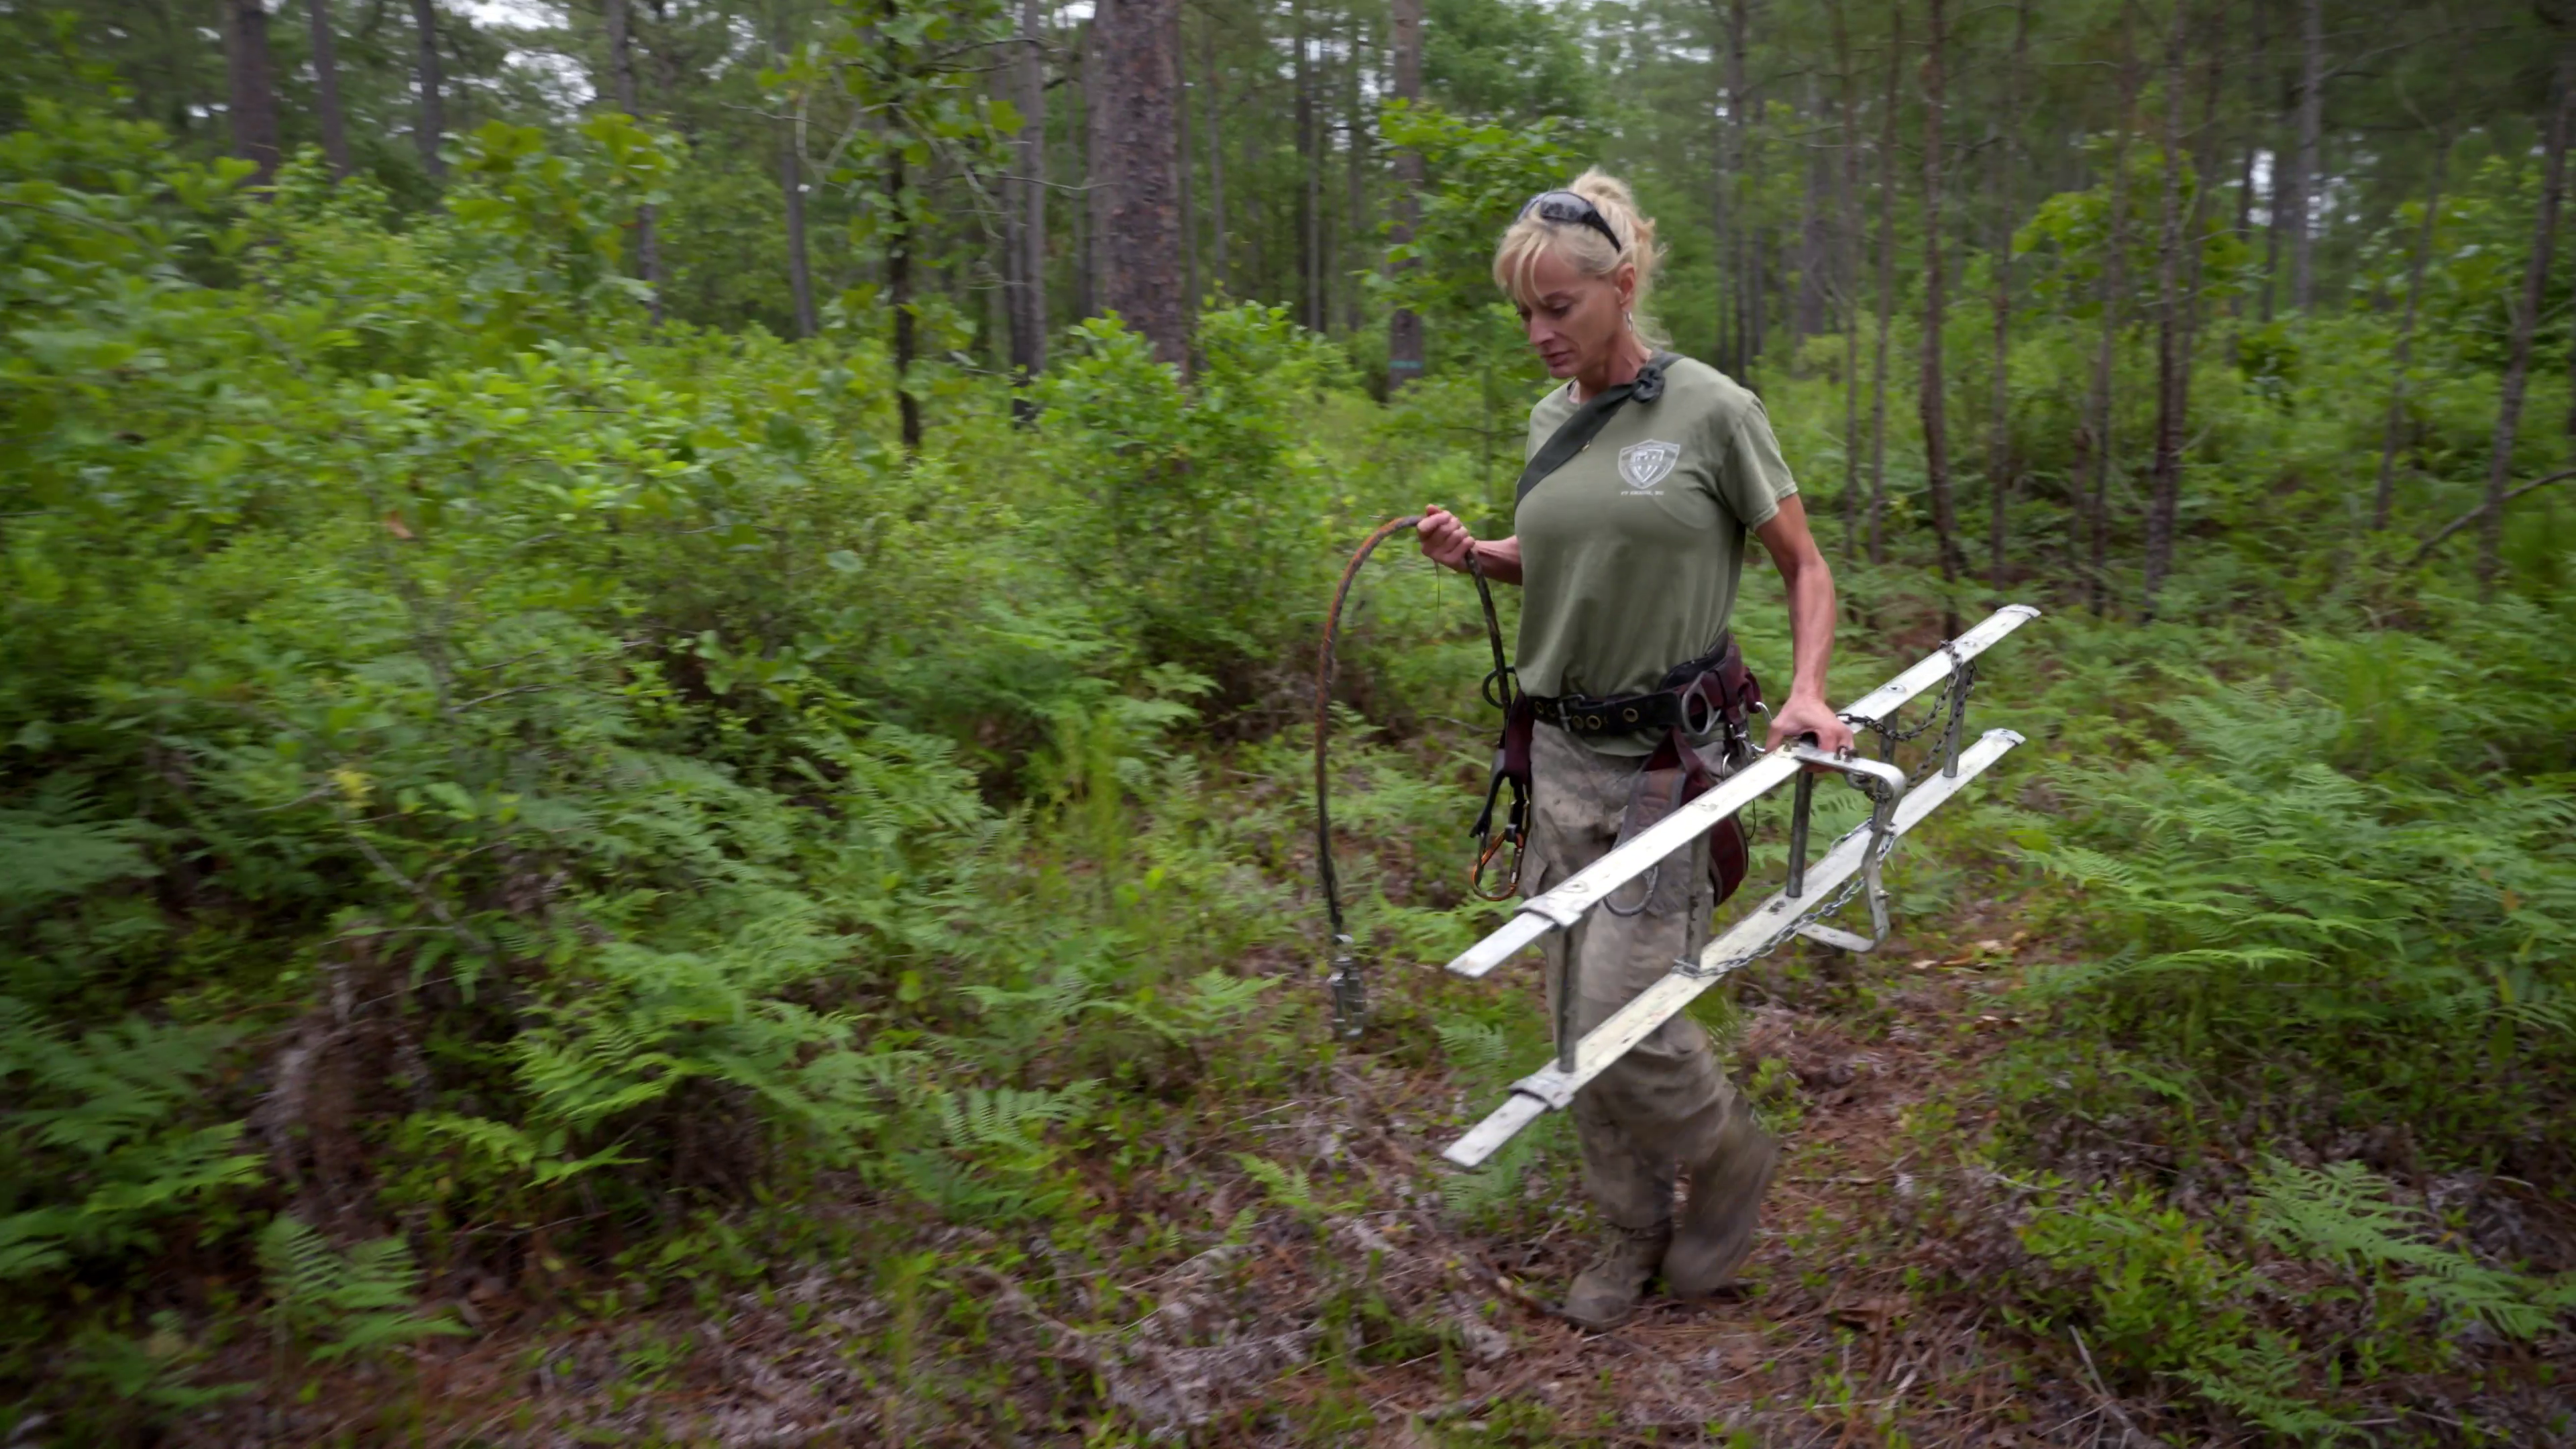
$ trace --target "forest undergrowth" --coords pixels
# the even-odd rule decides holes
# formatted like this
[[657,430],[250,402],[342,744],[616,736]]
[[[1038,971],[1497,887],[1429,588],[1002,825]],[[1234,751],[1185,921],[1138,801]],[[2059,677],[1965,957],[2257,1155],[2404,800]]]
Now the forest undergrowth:
[[[1336,1045],[1322,1013],[1303,774],[1312,634],[1341,552],[1374,520],[1442,498],[1489,522],[1506,482],[1474,446],[1485,392],[1437,378],[1382,404],[1333,345],[1257,304],[1207,311],[1188,385],[1114,321],[1084,324],[1014,426],[1008,390],[960,365],[915,380],[941,424],[906,457],[884,348],[863,318],[805,344],[647,324],[615,259],[660,154],[617,115],[568,140],[496,123],[471,138],[444,208],[395,222],[382,195],[297,164],[257,203],[138,124],[64,107],[0,138],[0,482],[9,568],[0,698],[0,1422],[13,1442],[1794,1443],[2565,1442],[2576,1270],[2575,984],[2576,617],[2565,510],[2544,495],[2519,512],[2492,597],[2411,541],[2341,531],[2347,498],[2298,483],[2368,456],[2378,404],[2334,399],[2366,318],[2320,322],[2294,389],[2276,348],[2207,383],[2207,461],[2154,622],[2092,611],[2034,567],[2001,582],[2050,609],[1986,667],[1976,715],[2030,740],[1899,855],[1900,938],[1869,959],[1784,950],[1702,1008],[1793,1152],[1745,1293],[1587,1339],[1547,1314],[1588,1227],[1561,1122],[1476,1176],[1434,1170],[1436,1148],[1546,1051],[1529,969],[1471,988],[1435,969],[1500,914],[1464,900],[1465,822],[1483,773],[1482,632],[1468,588],[1410,557],[1375,566],[1347,643],[1338,813],[1378,987],[1370,1034]],[[1904,561],[1844,564],[1846,699],[1992,599]],[[1842,393],[1821,373],[1774,386],[1771,412],[1830,521]],[[1785,679],[1786,629],[1766,575],[1740,623],[1757,670]],[[2073,526],[2034,496],[2013,517],[2036,558]],[[2075,336],[2034,328],[2013,365],[2049,378]],[[1778,808],[1757,826],[1757,872],[1780,869]],[[2432,478],[2409,482],[2411,512],[2459,500]]]

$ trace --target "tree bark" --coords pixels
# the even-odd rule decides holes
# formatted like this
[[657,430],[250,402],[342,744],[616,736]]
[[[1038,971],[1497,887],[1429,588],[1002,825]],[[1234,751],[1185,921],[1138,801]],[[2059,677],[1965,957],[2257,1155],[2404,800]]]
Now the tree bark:
[[[1422,38],[1423,0],[1391,0],[1394,98],[1419,106],[1422,92]],[[1422,319],[1409,309],[1397,308],[1389,318],[1388,391],[1390,395],[1422,377],[1425,359]],[[1390,240],[1398,248],[1412,243],[1419,220],[1419,194],[1426,177],[1421,154],[1408,148],[1393,154],[1396,189]],[[1399,278],[1416,270],[1419,264],[1407,259],[1398,268]]]
[[1294,6],[1295,88],[1294,120],[1301,187],[1296,250],[1299,272],[1300,320],[1315,333],[1324,331],[1326,322],[1321,284],[1321,180],[1312,50],[1307,7],[1301,0]]
[[1223,180],[1222,113],[1221,75],[1217,60],[1217,27],[1211,23],[1205,30],[1205,72],[1208,90],[1208,161],[1211,201],[1211,279],[1218,292],[1230,292],[1228,265],[1228,219]]
[[2004,588],[2008,527],[2007,506],[2012,473],[2009,376],[2016,171],[2021,130],[2020,85],[2027,52],[2029,0],[2020,0],[2016,7],[2015,36],[2005,79],[2004,142],[1998,149],[1999,232],[1993,264],[1994,361],[1987,466],[1989,497],[1989,584],[1998,593]]
[[[1946,24],[1944,0],[1928,0],[1926,55],[1923,69],[1925,112],[1923,160],[1925,300],[1918,407],[1924,438],[1927,485],[1935,529],[1939,565],[1944,584],[1954,582],[1963,566],[1958,543],[1946,429],[1946,384],[1943,352],[1946,298],[1942,244],[1944,179],[1942,143],[1946,100],[1944,71]],[[1945,636],[1958,633],[1957,611],[1944,592]]]
[[2091,479],[2087,513],[2089,523],[2088,598],[2097,616],[2107,608],[2108,484],[2113,406],[2111,383],[2126,281],[2128,183],[2126,158],[2139,82],[2130,38],[2128,7],[2124,2],[2121,15],[2118,121],[2114,141],[2110,187],[2110,223],[2101,286],[2101,324],[2089,419]]
[[[633,51],[630,0],[605,0],[604,11],[616,99],[619,109],[629,117],[640,121]],[[664,319],[660,285],[662,280],[653,205],[638,203],[635,222],[637,273],[650,290],[647,305],[652,322],[658,326]]]
[[2298,135],[2300,188],[2291,219],[2292,306],[2302,314],[2310,311],[2313,300],[2313,247],[2316,209],[2315,196],[2322,183],[2321,149],[2322,93],[2324,78],[2322,0],[2303,0],[2302,67],[2298,117]]
[[1192,176],[1190,87],[1186,79],[1186,33],[1176,6],[1173,61],[1176,114],[1174,169],[1179,203],[1183,286],[1182,303],[1186,317],[1195,320],[1202,303],[1199,266],[1198,215]]
[[1843,555],[1848,562],[1858,548],[1860,435],[1858,419],[1860,389],[1858,342],[1862,273],[1866,260],[1866,235],[1861,209],[1862,168],[1857,95],[1857,74],[1851,62],[1847,22],[1842,0],[1828,0],[1838,75],[1838,105],[1843,158],[1843,183],[1838,201],[1843,259],[1839,289],[1844,337],[1843,383],[1845,410],[1843,441],[1846,474],[1840,502],[1844,532]]
[[1735,296],[1732,353],[1734,373],[1749,380],[1754,363],[1750,316],[1757,279],[1751,276],[1752,239],[1744,214],[1746,207],[1750,100],[1746,76],[1748,25],[1747,0],[1729,0],[1725,80],[1728,96],[1729,152],[1725,167],[1732,290]]
[[909,372],[917,354],[916,319],[913,306],[912,241],[907,192],[906,165],[901,147],[888,146],[885,159],[885,285],[893,332],[893,370],[902,445],[908,455],[917,454],[923,438],[923,423],[919,400],[909,391]]
[[1178,0],[1102,0],[1095,13],[1096,57],[1101,63],[1102,93],[1094,98],[1102,113],[1099,133],[1109,142],[1107,206],[1103,214],[1105,304],[1150,341],[1164,363],[1188,368],[1188,317],[1181,301],[1181,221],[1177,202]]
[[[1361,75],[1366,38],[1360,15],[1354,11],[1349,16],[1345,106],[1346,174],[1345,213],[1339,235],[1343,248],[1357,254],[1365,249],[1366,204],[1365,189],[1366,127],[1362,107]],[[1363,298],[1357,275],[1358,268],[1346,262],[1336,269],[1342,278],[1345,333],[1356,338],[1363,325]]]
[[2184,414],[2187,403],[2183,371],[2182,254],[2184,245],[2182,140],[2184,90],[2183,65],[2189,7],[2177,3],[2165,47],[2164,70],[2163,180],[2158,247],[2157,407],[2143,566],[2142,616],[2152,620],[2161,586],[2171,566],[2179,490]]
[[[1010,313],[1012,362],[1016,376],[1023,384],[1044,370],[1048,321],[1045,266],[1047,192],[1045,50],[1046,7],[1043,0],[1021,0],[1018,41],[1013,58],[1013,81],[1022,127],[1014,142],[1015,167],[1020,173],[1013,210],[1014,284]],[[1024,421],[1032,407],[1022,400]]]
[[433,182],[443,183],[445,172],[441,150],[445,126],[441,65],[438,49],[434,0],[411,0],[417,44],[418,119],[415,137],[426,173]]
[[2408,290],[2399,332],[2394,344],[2389,405],[2375,485],[2372,531],[2385,531],[2390,526],[2393,510],[2394,462],[2404,437],[2405,400],[2408,388],[2412,335],[2416,324],[2427,263],[2435,236],[2450,142],[2447,135],[2438,136],[2433,168],[2415,247],[2409,263]]
[[273,182],[280,158],[279,114],[265,0],[224,0],[224,36],[228,81],[228,122],[232,155],[253,163],[252,185],[265,186]]
[[2571,104],[2576,106],[2576,51],[2561,51],[2554,102],[2547,132],[2544,183],[2519,306],[2514,316],[2485,493],[2485,515],[2480,522],[2476,570],[2482,599],[2491,596],[2501,565],[2502,525],[2506,490],[2528,378],[2532,339],[2545,299],[2546,285],[2555,247],[2557,216],[2563,197]]
[[1886,507],[1886,394],[1894,294],[1896,147],[1904,13],[1902,0],[1893,0],[1891,38],[1880,144],[1877,327],[1872,387],[1871,487],[1867,526],[1869,559],[1874,564],[1885,563],[1884,518]]
[[325,156],[336,179],[345,179],[351,172],[345,117],[340,95],[334,30],[329,0],[306,0],[316,92],[317,114]]

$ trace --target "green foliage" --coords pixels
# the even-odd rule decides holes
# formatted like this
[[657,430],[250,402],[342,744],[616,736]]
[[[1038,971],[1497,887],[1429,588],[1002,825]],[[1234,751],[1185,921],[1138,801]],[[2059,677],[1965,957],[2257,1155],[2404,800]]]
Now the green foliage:
[[464,1334],[464,1327],[445,1315],[422,1315],[411,1311],[420,1293],[419,1273],[408,1246],[399,1236],[360,1242],[342,1251],[298,1218],[280,1213],[259,1238],[258,1253],[270,1300],[268,1317],[280,1342],[299,1344],[314,1362],[375,1354],[431,1336]]

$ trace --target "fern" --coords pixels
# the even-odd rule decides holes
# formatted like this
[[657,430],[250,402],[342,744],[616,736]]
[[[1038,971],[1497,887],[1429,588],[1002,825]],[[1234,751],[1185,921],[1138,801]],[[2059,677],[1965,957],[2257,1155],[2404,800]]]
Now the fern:
[[467,1330],[448,1315],[416,1313],[421,1279],[407,1244],[397,1236],[361,1242],[342,1252],[300,1219],[280,1213],[260,1235],[258,1253],[270,1300],[268,1318],[281,1340],[304,1344],[309,1357],[318,1362],[380,1353],[427,1337],[464,1334]]
[[2276,1248],[2329,1263],[2365,1281],[2385,1281],[2407,1298],[2436,1307],[2451,1321],[2476,1320],[2505,1337],[2527,1341],[2549,1333],[2576,1304],[2576,1274],[2540,1279],[2480,1263],[2463,1245],[2425,1239],[2432,1226],[2421,1213],[2390,1201],[2387,1181],[2350,1160],[2314,1170],[2269,1158],[2257,1174],[2256,1233]]

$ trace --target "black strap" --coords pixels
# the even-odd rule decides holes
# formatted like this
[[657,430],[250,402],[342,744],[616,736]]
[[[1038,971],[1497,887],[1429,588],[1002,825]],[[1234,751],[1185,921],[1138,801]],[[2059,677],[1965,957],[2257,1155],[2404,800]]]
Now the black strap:
[[1580,404],[1529,460],[1517,482],[1516,505],[1546,478],[1589,445],[1616,412],[1631,399],[1651,404],[1662,393],[1665,370],[1680,357],[1669,351],[1657,351],[1631,381],[1606,388]]

